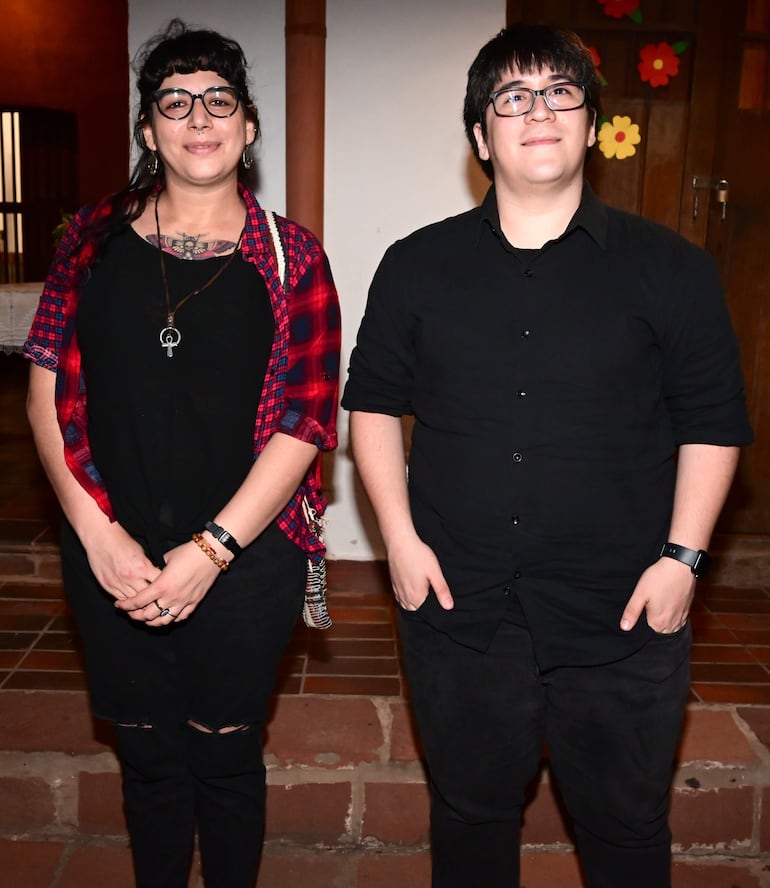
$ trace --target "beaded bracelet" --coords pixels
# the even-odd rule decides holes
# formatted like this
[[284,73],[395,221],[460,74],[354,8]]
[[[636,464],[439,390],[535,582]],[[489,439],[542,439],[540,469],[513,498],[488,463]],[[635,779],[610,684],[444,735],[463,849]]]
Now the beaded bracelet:
[[194,533],[191,538],[198,546],[217,566],[221,571],[226,572],[229,568],[229,563],[224,559],[217,555],[216,551],[207,543],[200,533]]

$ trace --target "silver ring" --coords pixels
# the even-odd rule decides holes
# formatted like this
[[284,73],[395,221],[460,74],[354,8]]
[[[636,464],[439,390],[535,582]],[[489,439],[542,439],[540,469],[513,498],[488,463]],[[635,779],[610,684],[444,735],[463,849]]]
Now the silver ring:
[[163,617],[168,616],[170,612],[168,608],[163,608],[156,599],[153,603],[158,607],[159,611],[159,617]]

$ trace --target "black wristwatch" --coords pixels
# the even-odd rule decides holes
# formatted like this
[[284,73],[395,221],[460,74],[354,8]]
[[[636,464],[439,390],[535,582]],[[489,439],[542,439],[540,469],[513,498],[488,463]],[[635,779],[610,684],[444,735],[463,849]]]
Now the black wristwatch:
[[235,556],[238,556],[242,551],[241,547],[230,533],[220,526],[212,521],[207,521],[204,528],[217,540]]
[[666,542],[662,547],[659,557],[668,557],[681,562],[689,566],[693,575],[699,579],[706,576],[711,566],[711,556],[704,550],[695,550],[670,542]]

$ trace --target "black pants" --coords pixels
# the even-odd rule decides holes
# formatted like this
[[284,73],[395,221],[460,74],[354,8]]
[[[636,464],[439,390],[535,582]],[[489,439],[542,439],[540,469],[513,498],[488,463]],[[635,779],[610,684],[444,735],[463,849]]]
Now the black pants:
[[668,824],[669,794],[673,762],[689,690],[690,627],[670,636],[657,635],[635,654],[617,663],[587,667],[561,667],[541,675],[536,667],[531,638],[515,602],[488,651],[481,653],[456,643],[427,624],[418,614],[400,612],[399,620],[412,705],[427,758],[432,793],[431,828],[434,888],[516,888],[519,884],[520,825],[526,790],[537,772],[546,743],[551,767],[572,822],[587,884],[591,888],[670,888],[671,836]]
[[160,630],[135,622],[114,608],[113,599],[97,585],[80,542],[67,524],[62,531],[62,561],[65,586],[85,648],[87,672],[95,714],[114,723],[123,773],[124,802],[138,888],[187,888],[196,826],[206,888],[254,888],[261,853],[265,802],[265,771],[262,758],[262,736],[279,663],[302,606],[306,565],[304,554],[273,525],[242,553],[226,574],[221,574],[190,619]]

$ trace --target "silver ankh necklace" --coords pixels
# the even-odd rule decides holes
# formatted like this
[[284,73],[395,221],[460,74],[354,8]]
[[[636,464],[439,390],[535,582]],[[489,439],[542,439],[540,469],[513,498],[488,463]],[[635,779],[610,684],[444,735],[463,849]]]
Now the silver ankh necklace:
[[165,349],[167,358],[172,358],[174,349],[179,346],[182,338],[181,332],[176,325],[175,318],[176,314],[182,305],[194,296],[202,292],[214,283],[225,271],[239,252],[245,229],[245,225],[240,234],[234,249],[227,259],[209,279],[201,286],[188,293],[180,299],[172,310],[170,288],[168,282],[164,254],[162,246],[158,211],[159,195],[155,200],[154,211],[162,280],[164,289],[166,309],[166,325],[160,330],[159,339],[161,347]]

